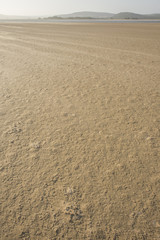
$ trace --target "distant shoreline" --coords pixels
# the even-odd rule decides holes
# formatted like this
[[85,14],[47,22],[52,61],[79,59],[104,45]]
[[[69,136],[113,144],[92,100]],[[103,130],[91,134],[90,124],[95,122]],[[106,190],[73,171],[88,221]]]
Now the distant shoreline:
[[121,20],[148,20],[155,21],[153,20],[157,21],[159,20],[160,22],[160,19],[154,19],[156,18],[151,19],[143,18],[145,19],[139,18],[101,18],[85,17],[69,17],[65,18],[61,17],[49,17],[47,18],[37,18],[40,20],[49,20],[47,19],[52,20],[52,19],[55,20],[103,20],[110,21],[115,20],[113,21],[118,20],[116,21]]
[[160,23],[160,19],[105,19],[85,18],[44,18],[40,18],[38,19],[0,19],[0,23],[10,23],[14,22],[23,23]]

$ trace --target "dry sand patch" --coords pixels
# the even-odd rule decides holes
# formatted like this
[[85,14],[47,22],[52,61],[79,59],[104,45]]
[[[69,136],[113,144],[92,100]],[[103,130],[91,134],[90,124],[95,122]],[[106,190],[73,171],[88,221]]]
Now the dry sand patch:
[[159,172],[159,106],[160,52],[160,24],[154,24],[59,24],[35,24],[9,23],[0,25],[0,129],[1,135],[0,142],[1,211],[0,228],[2,240],[15,240],[22,239],[27,240],[88,239],[92,240],[97,239],[160,239],[160,196],[159,189],[160,185]]

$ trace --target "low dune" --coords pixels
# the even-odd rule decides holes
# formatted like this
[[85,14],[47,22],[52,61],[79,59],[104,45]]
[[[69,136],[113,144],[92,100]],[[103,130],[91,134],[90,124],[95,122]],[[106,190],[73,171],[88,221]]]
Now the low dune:
[[160,24],[152,23],[59,23],[55,24],[37,23],[0,23],[0,174],[1,209],[0,220],[0,231],[2,240],[84,240],[106,239],[111,240],[146,240],[160,239],[160,167],[158,146],[159,134],[160,29]]

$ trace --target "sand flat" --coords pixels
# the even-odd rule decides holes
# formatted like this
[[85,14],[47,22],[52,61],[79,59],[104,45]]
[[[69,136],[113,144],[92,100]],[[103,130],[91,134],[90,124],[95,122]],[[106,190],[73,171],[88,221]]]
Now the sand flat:
[[0,220],[0,231],[2,240],[56,240],[61,239],[86,240],[104,239],[119,240],[143,239],[147,240],[160,239],[160,191],[159,132],[160,29],[160,24],[110,23],[98,23],[94,24],[84,23],[50,24],[30,23],[0,23],[0,174],[1,209]]

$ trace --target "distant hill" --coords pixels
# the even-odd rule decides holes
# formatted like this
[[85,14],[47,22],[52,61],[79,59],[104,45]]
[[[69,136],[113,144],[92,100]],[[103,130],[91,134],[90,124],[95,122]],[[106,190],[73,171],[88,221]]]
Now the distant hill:
[[121,12],[117,14],[116,14],[113,16],[111,17],[114,19],[160,19],[160,14],[138,14],[130,12]]
[[52,18],[93,18],[97,19],[102,18],[110,18],[114,16],[114,14],[113,13],[97,12],[74,12],[76,13],[69,14],[57,15]]
[[121,12],[117,14],[101,12],[75,12],[75,13],[59,15],[53,16],[48,18],[51,19],[56,19],[54,18],[61,19],[74,19],[79,18],[77,19],[83,18],[83,19],[87,18],[96,19],[160,19],[160,14],[140,14],[129,12]]
[[[121,12],[117,14],[102,12],[90,12],[85,11],[81,12],[77,12],[69,14],[65,14],[48,17],[47,18],[41,17],[41,19],[160,19],[160,14],[138,14],[130,12]],[[18,16],[14,16],[4,15],[0,14],[0,20],[13,20],[34,19],[38,19],[38,17]]]

